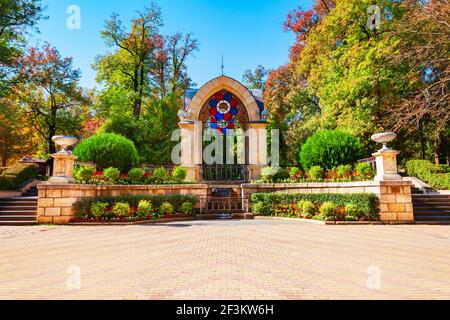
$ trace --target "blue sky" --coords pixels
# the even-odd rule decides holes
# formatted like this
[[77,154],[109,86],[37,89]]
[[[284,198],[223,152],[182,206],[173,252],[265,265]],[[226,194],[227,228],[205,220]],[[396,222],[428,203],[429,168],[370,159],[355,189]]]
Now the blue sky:
[[[275,68],[285,63],[288,58],[288,50],[294,39],[294,35],[283,31],[282,25],[287,13],[299,4],[306,8],[310,6],[311,0],[165,0],[156,1],[162,9],[164,27],[160,30],[164,34],[172,34],[176,32],[192,32],[199,41],[201,49],[188,62],[189,74],[198,87],[220,74],[221,56],[223,52],[225,67],[225,74],[240,80],[245,69],[254,69],[259,63],[268,68]],[[30,45],[42,45],[44,41],[48,41],[60,51],[63,56],[70,56],[74,58],[74,65],[82,71],[82,85],[91,88],[95,86],[95,71],[90,68],[96,56],[108,50],[100,36],[105,20],[109,18],[113,12],[117,12],[126,26],[134,13],[151,2],[142,0],[42,0],[47,7],[46,13],[50,19],[41,22],[39,26],[41,32],[30,41]],[[77,5],[81,11],[81,30],[70,30],[65,26],[69,16],[66,12],[69,5]]]

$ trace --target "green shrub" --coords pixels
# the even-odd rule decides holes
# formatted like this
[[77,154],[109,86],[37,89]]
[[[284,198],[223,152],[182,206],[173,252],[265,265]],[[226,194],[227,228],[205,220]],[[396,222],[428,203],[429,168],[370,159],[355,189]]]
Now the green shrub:
[[88,183],[91,181],[92,177],[95,172],[95,168],[91,166],[83,166],[76,170],[75,177],[76,180],[81,183]]
[[339,165],[336,169],[336,173],[338,177],[338,178],[348,180],[350,181],[351,179],[352,174],[353,170],[352,169],[352,165],[346,164],[348,165]]
[[314,166],[319,166],[325,169],[331,169],[343,164],[350,164],[363,157],[365,153],[363,146],[357,138],[340,130],[324,130],[316,133],[308,139],[301,147],[299,154],[299,160],[301,165],[304,169],[308,169]]
[[258,215],[273,216],[277,215],[279,210],[278,209],[281,205],[283,210],[287,207],[294,205],[297,205],[298,210],[298,203],[303,200],[312,202],[316,208],[320,207],[323,203],[330,202],[334,203],[338,207],[343,207],[348,204],[352,203],[358,206],[359,210],[365,214],[367,220],[379,220],[379,202],[378,197],[374,194],[368,193],[356,194],[335,194],[331,193],[313,194],[287,193],[254,193],[252,196],[252,212]]
[[290,177],[290,172],[288,169],[284,168],[280,168],[273,177],[273,181],[276,182],[282,182],[289,179]]
[[307,173],[310,180],[318,181],[322,181],[324,177],[324,173],[323,169],[319,166],[314,166],[310,168]]
[[319,215],[316,217],[320,220],[327,221],[334,221],[335,219],[336,212],[337,206],[332,202],[326,202],[322,204],[319,209]]
[[112,183],[116,183],[119,181],[120,175],[120,171],[117,169],[112,167],[107,169],[104,172],[104,176],[107,180],[108,182]]
[[301,200],[297,203],[298,213],[299,211],[299,216],[305,218],[313,218],[316,212],[316,209],[313,203],[313,202],[306,200]]
[[167,173],[166,169],[162,168],[158,168],[154,170],[153,175],[154,180],[158,183],[158,182],[160,183],[166,181],[168,177],[167,178]]
[[123,172],[127,172],[133,165],[137,164],[139,159],[138,154],[133,142],[124,137],[123,136],[111,133],[99,133],[84,140],[74,149],[73,153],[78,156],[79,160],[95,162],[100,168],[113,167],[117,168]]
[[359,180],[370,180],[374,178],[375,174],[371,164],[366,162],[362,162],[364,163],[357,163],[355,166],[355,172]]
[[14,176],[9,176],[4,175],[0,176],[0,190],[14,190],[18,188],[19,187],[16,182],[16,177]]
[[265,167],[264,167],[261,172],[261,176],[264,183],[272,183],[274,179],[274,176],[277,174],[278,170],[273,167],[269,166]]
[[100,218],[109,216],[110,213],[108,209],[110,205],[108,204],[110,203],[102,202],[95,202],[91,204],[90,211],[93,217],[96,218]]
[[142,182],[144,174],[143,170],[139,168],[134,168],[129,171],[128,176],[131,181],[136,183],[137,182]]
[[184,202],[181,207],[180,213],[187,215],[193,215],[194,211],[194,210],[193,206],[191,202]]
[[17,163],[12,166],[5,169],[2,174],[0,180],[0,190],[14,190],[18,188],[27,181],[32,179],[36,179],[39,175],[39,167],[35,164],[21,163]]
[[118,202],[113,206],[112,212],[115,217],[123,218],[126,217],[130,216],[131,211],[130,206],[128,203]]
[[84,198],[76,202],[74,205],[75,210],[78,216],[83,217],[91,215],[91,207],[92,203],[97,202],[101,202],[108,203],[112,207],[115,203],[120,202],[128,203],[131,207],[138,208],[140,201],[146,200],[152,204],[152,208],[159,208],[162,203],[166,202],[171,203],[175,211],[180,212],[182,204],[185,202],[191,202],[194,207],[198,200],[195,196],[189,195],[173,194],[171,195],[137,195],[115,196],[105,196],[89,198]]
[[138,205],[136,213],[137,216],[144,219],[149,217],[152,216],[153,212],[152,203],[146,200],[141,200]]
[[358,221],[364,218],[364,213],[358,205],[353,203],[350,203],[345,205],[345,220],[348,221]]
[[164,215],[164,214],[168,215],[172,215],[174,212],[174,207],[169,202],[165,202],[163,203],[162,203],[159,209],[159,212]]
[[298,167],[292,167],[291,169],[290,167],[289,174],[290,178],[293,180],[297,179],[298,175],[302,172],[301,171]]
[[181,182],[185,180],[187,175],[187,172],[185,168],[180,166],[177,166],[173,171],[172,176],[175,180]]
[[407,173],[411,176],[416,177],[430,185],[432,188],[439,189],[450,189],[450,172],[449,174],[450,167],[445,165],[435,165],[428,161],[424,160],[411,160],[407,162]]
[[252,204],[252,208],[251,209],[253,214],[257,215],[258,216],[271,216],[271,210],[269,210],[267,206],[262,202],[256,202]]

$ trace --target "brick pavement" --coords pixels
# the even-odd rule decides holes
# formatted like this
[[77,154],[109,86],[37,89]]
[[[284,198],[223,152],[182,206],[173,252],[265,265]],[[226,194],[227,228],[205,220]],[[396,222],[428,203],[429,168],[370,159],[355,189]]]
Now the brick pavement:
[[[161,225],[85,227],[75,226],[0,227],[0,299],[397,299],[450,299],[450,226],[422,226],[408,225],[386,226],[323,226],[297,222],[256,220],[252,221],[213,221],[177,223]],[[75,289],[80,278],[80,289]],[[76,277],[77,267],[81,277]]]

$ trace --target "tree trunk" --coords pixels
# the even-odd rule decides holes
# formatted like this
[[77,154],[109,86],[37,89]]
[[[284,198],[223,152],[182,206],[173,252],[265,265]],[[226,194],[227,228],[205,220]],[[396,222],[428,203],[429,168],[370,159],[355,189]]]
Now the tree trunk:
[[425,140],[424,142],[423,128],[422,121],[423,120],[419,121],[419,128],[420,142],[421,148],[422,160],[424,160],[426,159],[425,148]]
[[434,160],[436,165],[439,165],[440,163],[440,138],[437,138],[434,144],[434,148],[433,146],[434,152]]
[[137,66],[134,71],[133,89],[134,93],[134,100],[133,113],[135,120],[138,120],[140,116],[141,103],[139,95],[139,81],[138,77],[139,73]]

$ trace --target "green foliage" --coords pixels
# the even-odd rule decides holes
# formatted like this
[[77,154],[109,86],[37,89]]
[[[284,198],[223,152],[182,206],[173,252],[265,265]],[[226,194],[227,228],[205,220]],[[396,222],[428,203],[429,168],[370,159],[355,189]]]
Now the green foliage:
[[428,184],[433,188],[437,189],[450,190],[450,167],[445,165],[435,165],[428,161],[424,160],[411,160],[407,162],[407,173],[411,176],[416,177],[420,179]]
[[91,181],[92,177],[95,172],[95,168],[91,166],[87,165],[89,166],[83,166],[77,169],[75,173],[75,178],[78,182],[83,183],[88,183]]
[[261,172],[261,176],[264,183],[272,183],[275,175],[277,174],[278,170],[273,167],[269,166],[265,167],[264,167]]
[[113,207],[112,210],[112,212],[115,217],[122,218],[127,217],[129,216],[131,212],[130,207],[128,203],[118,202],[116,202]]
[[319,209],[319,216],[316,218],[319,220],[327,221],[331,221],[335,220],[336,211],[337,207],[333,202],[326,202],[322,204]]
[[154,170],[153,174],[153,178],[154,178],[156,182],[163,182],[167,180],[168,178],[167,172],[166,169],[162,168],[158,168]]
[[355,166],[355,170],[356,174],[360,179],[364,180],[368,179],[367,180],[373,179],[375,175],[374,171],[370,163],[357,163]]
[[186,179],[187,173],[186,169],[184,167],[178,166],[173,170],[172,177],[177,181],[183,181]]
[[165,214],[170,215],[174,213],[174,208],[172,204],[168,202],[163,202],[159,208],[159,212],[162,214]]
[[289,175],[292,180],[296,180],[298,176],[301,172],[301,170],[297,167],[291,167],[289,171]]
[[146,218],[151,217],[153,214],[153,208],[151,202],[146,200],[140,200],[138,206],[136,213],[137,216],[145,219]]
[[252,208],[251,209],[254,214],[260,216],[271,216],[272,214],[272,213],[268,206],[267,206],[262,202],[256,202],[252,204]]
[[312,202],[308,200],[300,200],[297,204],[298,212],[299,210],[299,215],[303,218],[313,218],[316,212],[316,209],[313,203],[314,202]]
[[348,221],[357,221],[361,220],[365,216],[363,211],[358,205],[353,203],[350,203],[345,205],[345,210],[344,208],[345,214],[345,219]]
[[309,138],[307,140],[301,147],[299,155],[301,164],[303,168],[308,169],[314,166],[319,166],[325,169],[331,169],[342,164],[349,164],[363,157],[364,153],[364,148],[357,138],[340,130],[324,130],[318,132]]
[[[90,212],[94,218],[100,218],[107,217],[111,214],[110,213],[108,209],[111,205],[109,203],[98,201],[96,201],[91,203],[90,208]],[[84,212],[77,212],[78,217],[79,216],[85,216]]]
[[338,177],[345,178],[350,177],[352,173],[352,165],[348,165],[350,164],[346,165],[339,165],[336,170]]
[[100,133],[84,140],[74,149],[74,153],[80,160],[87,161],[93,161],[100,167],[114,167],[124,172],[128,171],[133,165],[138,163],[138,154],[133,142],[122,136],[110,133]]
[[324,173],[323,169],[319,166],[312,166],[308,171],[307,173],[308,177],[309,180],[316,181],[322,181],[324,177]]
[[24,183],[29,180],[38,178],[39,173],[39,167],[35,164],[17,163],[3,171],[2,175],[0,175],[0,190],[14,190],[20,187]]
[[192,203],[190,202],[184,202],[181,207],[181,213],[187,215],[192,215],[194,213],[194,209]]
[[[286,211],[297,210],[297,216],[301,213],[304,207],[310,207],[310,205],[302,202],[300,207],[300,201],[304,201],[311,202],[315,208],[320,208],[322,204],[329,202],[333,203],[335,208],[342,208],[349,204],[353,204],[357,206],[359,211],[364,213],[364,220],[379,220],[379,202],[378,197],[374,194],[367,193],[359,194],[308,194],[286,193],[254,193],[252,196],[252,212],[257,215],[272,216],[276,216],[285,215]],[[307,212],[311,214],[313,210],[309,208]],[[327,218],[319,215],[318,219]]]
[[128,174],[129,179],[130,179],[134,182],[142,182],[144,174],[143,170],[139,168],[134,168],[130,170]]
[[158,208],[165,202],[170,203],[173,207],[176,212],[181,212],[181,208],[182,204],[186,202],[190,202],[194,207],[198,200],[196,197],[189,195],[183,195],[176,194],[172,195],[143,195],[115,196],[108,196],[89,198],[84,198],[78,201],[74,205],[75,211],[79,217],[91,216],[91,208],[92,204],[98,202],[106,203],[109,205],[106,207],[113,207],[115,203],[119,202],[124,203],[128,203],[130,207],[134,208],[138,208],[141,201],[147,201],[152,204],[152,208]]
[[120,171],[116,168],[114,168],[110,167],[112,168],[107,168],[104,172],[104,176],[110,184],[111,183],[116,183],[119,181],[120,175]]

